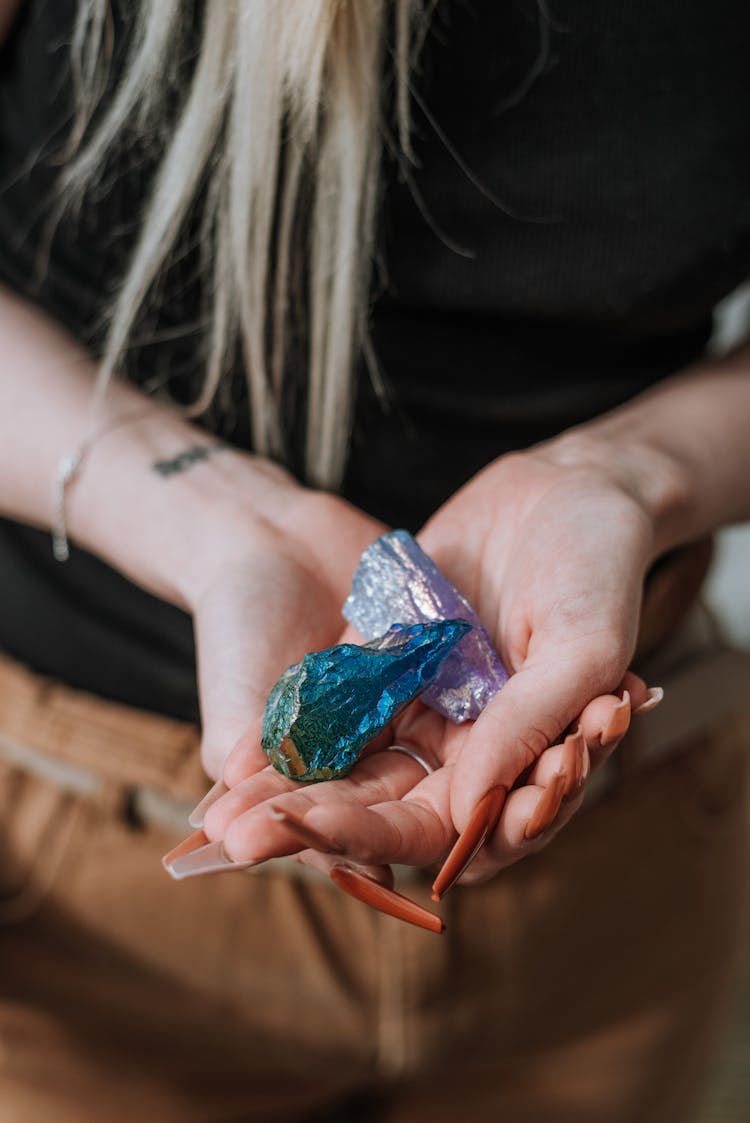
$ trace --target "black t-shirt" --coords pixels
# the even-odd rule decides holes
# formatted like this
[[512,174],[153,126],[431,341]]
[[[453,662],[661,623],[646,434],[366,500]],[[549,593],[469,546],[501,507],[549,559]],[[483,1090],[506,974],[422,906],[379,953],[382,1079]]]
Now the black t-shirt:
[[[711,330],[712,309],[750,272],[750,6],[739,0],[631,0],[549,0],[549,22],[536,0],[438,0],[414,84],[415,161],[407,173],[387,157],[379,239],[386,272],[374,285],[372,334],[387,395],[382,401],[362,374],[344,494],[389,523],[413,528],[483,464],[510,449],[526,446],[611,408],[700,356]],[[51,159],[69,127],[71,108],[67,53],[76,0],[30,0],[0,59],[0,278],[44,307],[94,348],[99,314],[126,261],[159,148],[153,141],[115,155],[80,223],[63,222],[51,244],[43,278],[36,269],[57,168]],[[175,716],[197,717],[191,622],[78,550],[64,567],[53,562],[47,535],[0,522],[0,647],[42,671],[98,693]],[[188,397],[200,368],[200,301],[194,257],[188,253],[168,272],[160,307],[146,315],[128,375],[141,382],[168,371],[175,394]],[[248,448],[247,410],[237,391],[232,409],[210,423],[229,440]],[[116,4],[115,78],[127,37],[129,4]],[[176,51],[178,69],[191,70],[191,31]]]

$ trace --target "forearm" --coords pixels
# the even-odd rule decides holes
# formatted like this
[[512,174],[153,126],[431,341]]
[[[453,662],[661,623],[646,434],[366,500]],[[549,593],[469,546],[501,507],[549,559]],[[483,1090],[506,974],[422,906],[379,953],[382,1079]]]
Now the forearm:
[[719,361],[706,361],[662,383],[614,411],[564,434],[550,445],[554,455],[567,463],[597,463],[616,477],[653,519],[655,556],[724,525],[750,517],[750,344]]
[[[186,607],[192,579],[191,562],[199,550],[204,555],[231,549],[230,536],[251,538],[253,516],[263,519],[270,509],[277,510],[290,485],[283,473],[262,461],[235,451],[223,450],[186,471],[161,476],[154,464],[170,460],[192,447],[212,444],[212,437],[185,420],[174,410],[150,399],[131,386],[115,382],[108,393],[106,417],[88,453],[79,477],[69,487],[66,502],[67,527],[71,540],[103,558],[152,593]],[[70,336],[36,309],[6,291],[0,289],[0,337],[4,367],[0,385],[0,512],[21,521],[49,528],[54,515],[54,481],[61,456],[78,448],[87,436],[91,422],[95,366],[87,354]],[[243,496],[242,511],[235,514],[238,493]]]

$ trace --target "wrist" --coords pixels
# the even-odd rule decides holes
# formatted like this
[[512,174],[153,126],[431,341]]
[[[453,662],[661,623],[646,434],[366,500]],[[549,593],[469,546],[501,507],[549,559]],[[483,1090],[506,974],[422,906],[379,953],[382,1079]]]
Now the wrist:
[[305,490],[284,470],[270,461],[229,446],[223,446],[217,453],[182,480],[179,497],[175,494],[179,509],[177,519],[180,529],[177,534],[184,558],[177,580],[180,599],[187,611],[193,613],[207,589],[231,569],[270,547],[279,551],[286,536],[284,528],[294,522],[288,513]]
[[221,443],[211,434],[185,421],[174,409],[153,403],[130,419],[115,423],[92,443],[68,499],[68,529],[73,540],[114,567],[145,590],[190,612],[215,573],[230,560],[247,554],[269,529],[268,515],[283,516],[284,504],[300,489],[282,468]]
[[618,431],[618,427],[593,423],[563,433],[543,447],[547,455],[561,466],[596,471],[635,503],[647,518],[652,530],[651,560],[688,540],[694,491],[688,466],[667,449],[635,432]]

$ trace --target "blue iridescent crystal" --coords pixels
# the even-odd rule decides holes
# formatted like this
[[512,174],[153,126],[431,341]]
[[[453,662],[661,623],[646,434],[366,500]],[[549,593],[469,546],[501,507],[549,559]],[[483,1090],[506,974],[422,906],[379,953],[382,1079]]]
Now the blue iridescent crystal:
[[340,778],[351,770],[363,750],[409,702],[423,691],[457,643],[470,631],[471,625],[463,620],[445,620],[406,626],[398,624],[379,637],[363,645],[343,644],[305,655],[301,662],[288,668],[272,689],[265,708],[261,746],[275,768],[294,780],[312,782]]
[[352,581],[351,591],[343,607],[343,615],[367,640],[384,632],[394,622],[409,624],[449,618],[467,620],[472,626],[471,630],[448,656],[423,695],[422,701],[455,723],[476,719],[490,700],[507,681],[508,675],[493,646],[489,635],[471,604],[406,530],[395,530],[381,536],[364,551]]

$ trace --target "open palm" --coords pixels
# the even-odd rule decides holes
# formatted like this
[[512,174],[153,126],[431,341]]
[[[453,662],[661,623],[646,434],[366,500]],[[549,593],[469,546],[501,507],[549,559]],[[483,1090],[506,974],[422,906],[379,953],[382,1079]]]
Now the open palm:
[[[643,578],[651,554],[649,524],[634,501],[608,476],[566,466],[542,449],[497,461],[452,498],[427,524],[419,541],[474,604],[513,676],[476,722],[457,727],[416,702],[394,721],[386,736],[345,780],[301,788],[268,769],[249,776],[250,743],[241,744],[228,761],[224,776],[232,790],[207,812],[205,828],[209,837],[222,838],[228,855],[242,862],[303,850],[304,833],[359,863],[376,866],[396,862],[431,868],[442,860],[483,796],[490,790],[511,791],[493,834],[467,876],[479,880],[544,844],[555,831],[540,832],[533,827],[541,804],[558,830],[581,803],[581,779],[615,746],[629,719],[630,703],[613,692],[622,685],[635,642]],[[430,775],[406,755],[377,751],[391,742],[410,747],[439,767]],[[647,701],[646,686],[632,674],[626,680],[635,709]],[[586,747],[581,755],[580,741],[564,734],[580,722]],[[308,848],[302,859],[318,861]]]

